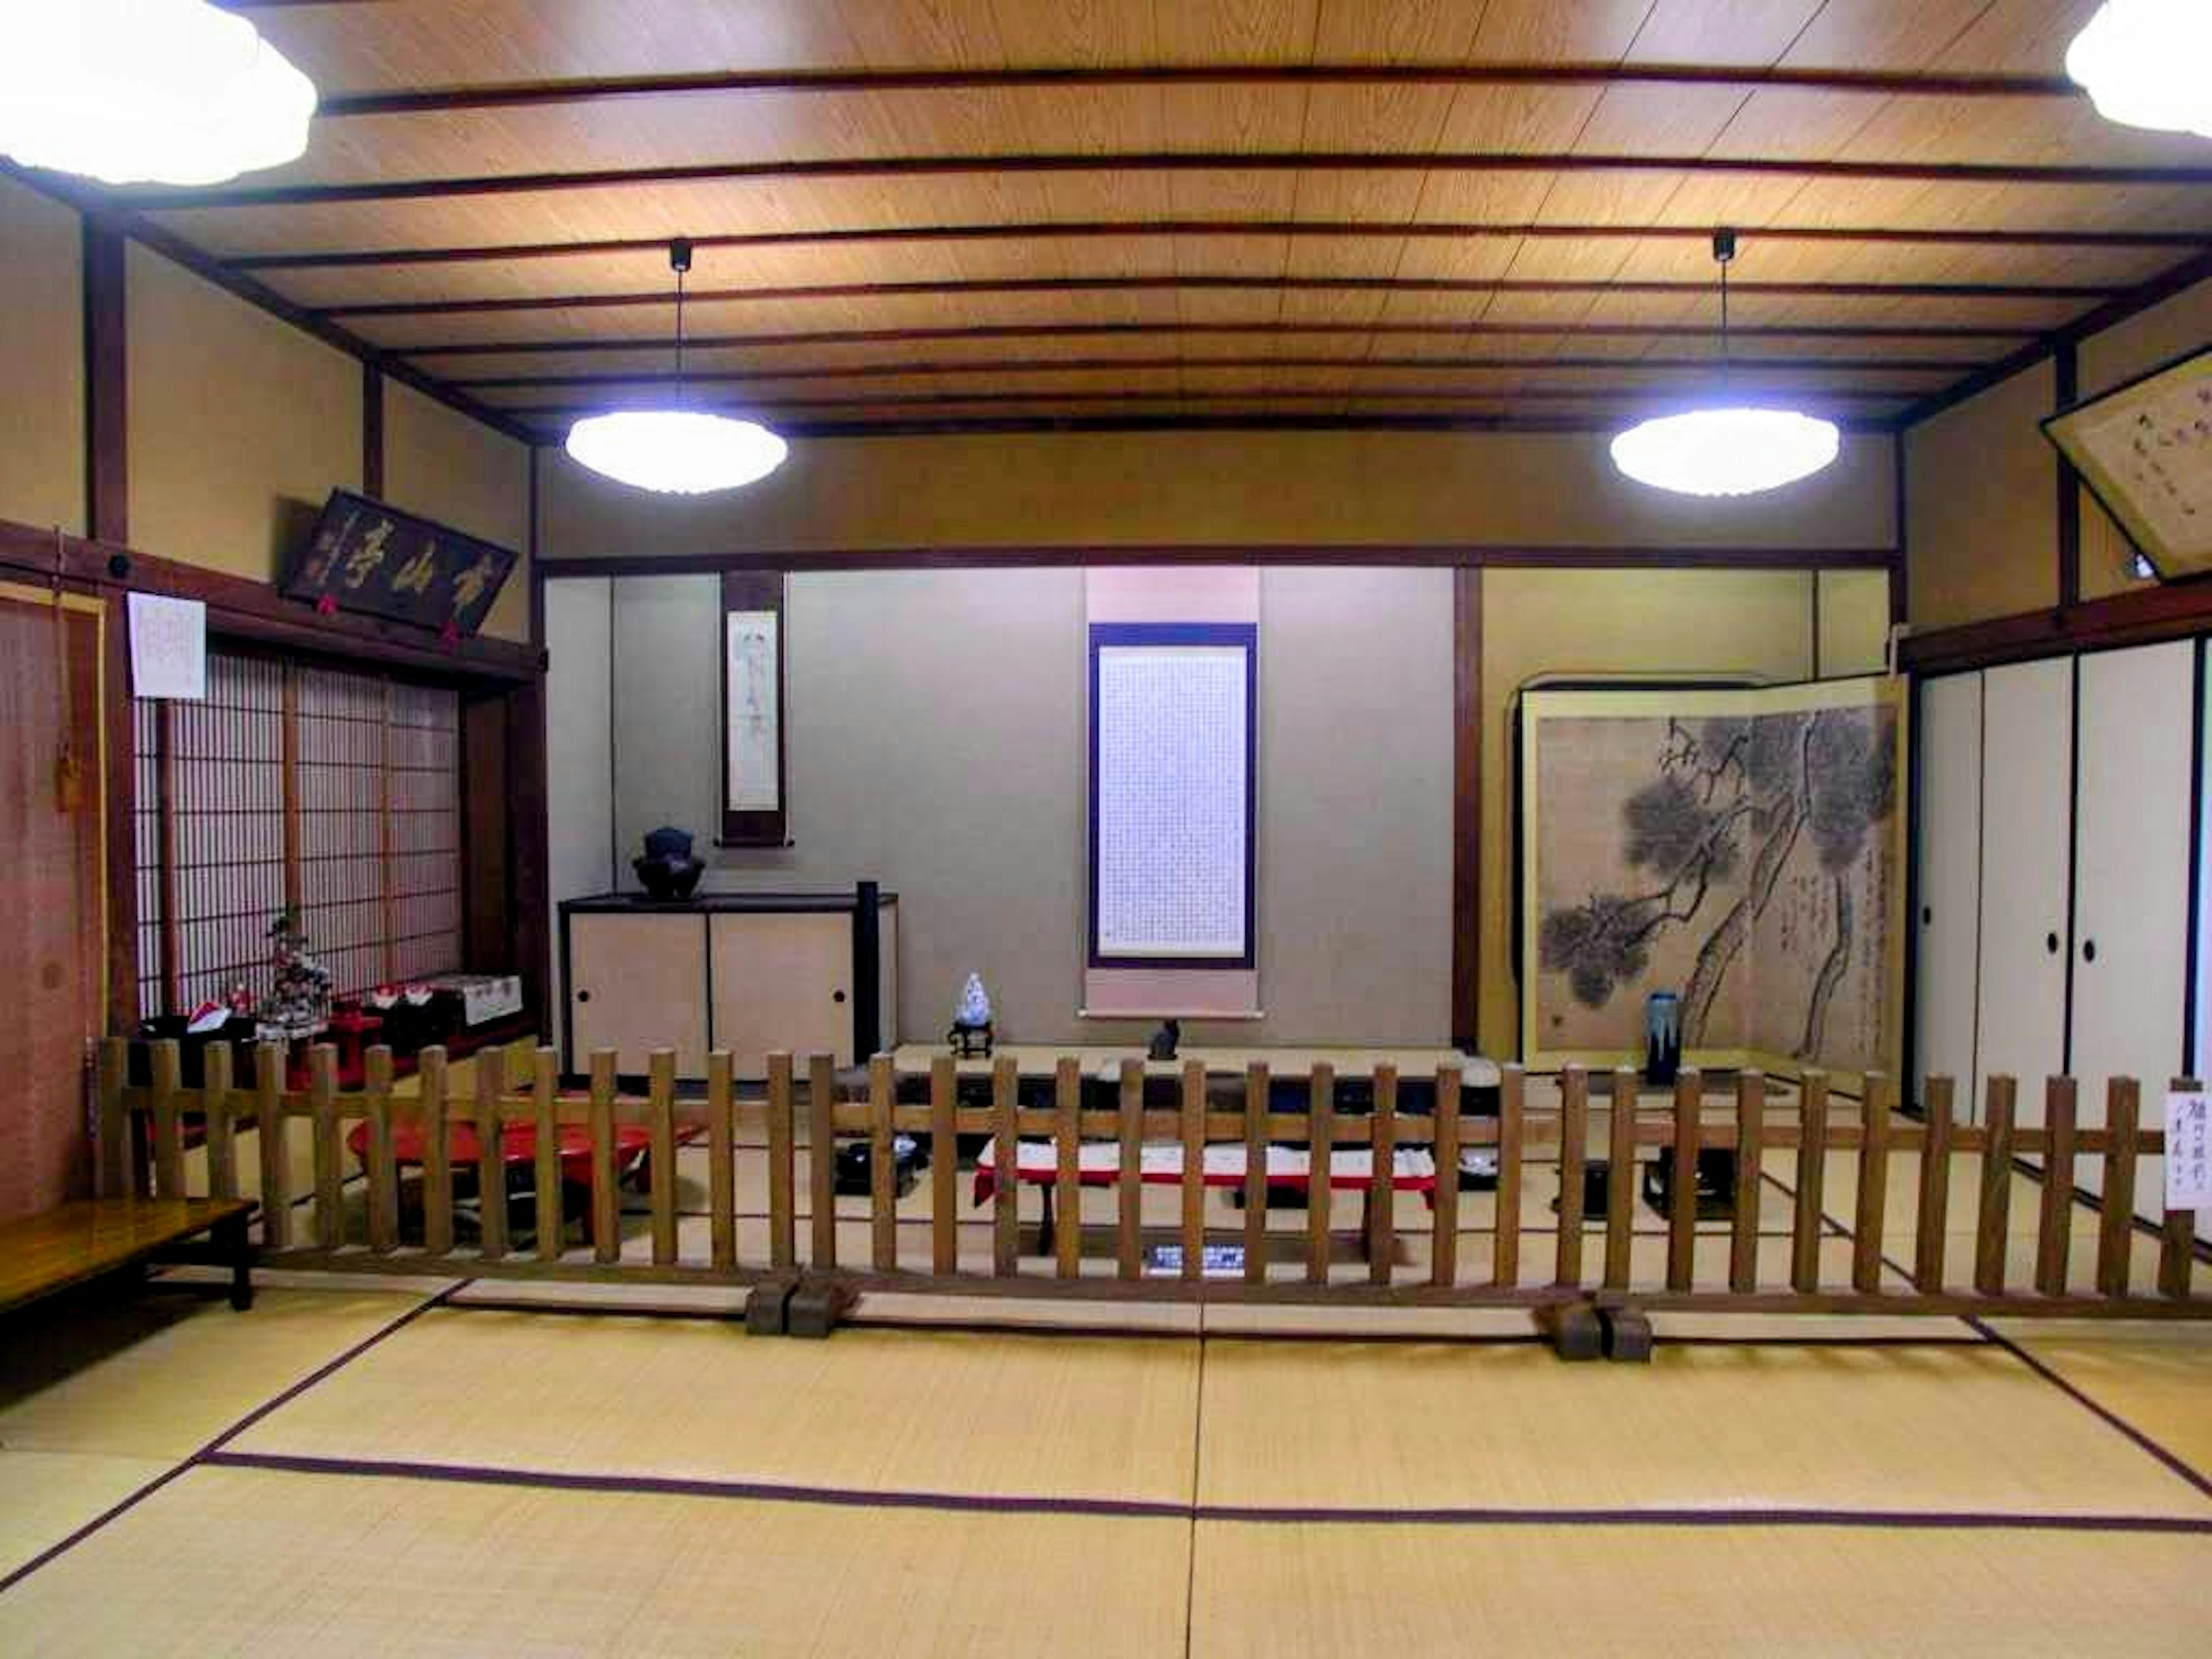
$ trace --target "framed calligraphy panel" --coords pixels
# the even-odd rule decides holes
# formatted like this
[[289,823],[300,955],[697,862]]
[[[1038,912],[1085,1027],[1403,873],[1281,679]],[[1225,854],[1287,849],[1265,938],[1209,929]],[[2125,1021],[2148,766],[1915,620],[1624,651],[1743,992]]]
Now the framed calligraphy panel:
[[345,490],[332,490],[309,543],[291,559],[280,585],[283,595],[323,606],[367,614],[465,636],[477,633],[517,561],[518,553]]

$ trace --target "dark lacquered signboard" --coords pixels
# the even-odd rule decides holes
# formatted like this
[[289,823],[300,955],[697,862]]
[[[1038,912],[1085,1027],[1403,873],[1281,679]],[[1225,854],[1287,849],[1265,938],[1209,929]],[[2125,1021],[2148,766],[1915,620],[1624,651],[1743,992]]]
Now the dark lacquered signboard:
[[326,608],[368,614],[466,636],[476,633],[517,560],[517,553],[348,491],[333,489],[305,550],[295,556],[283,583],[283,594]]

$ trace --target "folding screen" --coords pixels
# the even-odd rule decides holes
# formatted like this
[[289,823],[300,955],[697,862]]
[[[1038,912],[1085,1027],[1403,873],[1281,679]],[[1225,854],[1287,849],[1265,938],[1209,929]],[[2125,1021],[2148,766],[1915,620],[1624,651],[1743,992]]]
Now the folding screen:
[[1535,691],[1522,698],[1521,734],[1522,1052],[1532,1068],[1641,1058],[1646,996],[1661,989],[1680,994],[1684,1058],[1711,1066],[1757,1065],[1787,1073],[1814,1066],[1845,1074],[1897,1067],[1901,1047],[1905,873],[1902,730],[1897,682],[1863,678],[1746,690]]

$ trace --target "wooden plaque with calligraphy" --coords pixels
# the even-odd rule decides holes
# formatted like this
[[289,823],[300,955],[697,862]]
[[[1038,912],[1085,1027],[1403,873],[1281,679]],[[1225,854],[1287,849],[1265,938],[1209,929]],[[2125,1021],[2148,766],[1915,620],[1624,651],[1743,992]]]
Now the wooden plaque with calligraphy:
[[286,597],[410,623],[466,636],[476,633],[518,559],[515,552],[345,490],[332,490],[310,542],[289,563],[281,587]]

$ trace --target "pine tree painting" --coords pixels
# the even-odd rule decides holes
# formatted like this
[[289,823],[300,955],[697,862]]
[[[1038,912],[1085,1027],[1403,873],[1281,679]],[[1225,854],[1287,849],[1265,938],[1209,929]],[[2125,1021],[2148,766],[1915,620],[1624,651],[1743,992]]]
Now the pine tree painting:
[[[1874,1063],[1855,1051],[1881,1046],[1897,794],[1895,713],[1886,702],[1761,713],[1545,719],[1538,767],[1537,1048],[1635,1048],[1648,990],[1679,991],[1686,1048],[1771,1048],[1808,1063]],[[1741,707],[1743,698],[1702,694],[1725,707]],[[1693,710],[1701,694],[1684,694],[1683,708]]]

